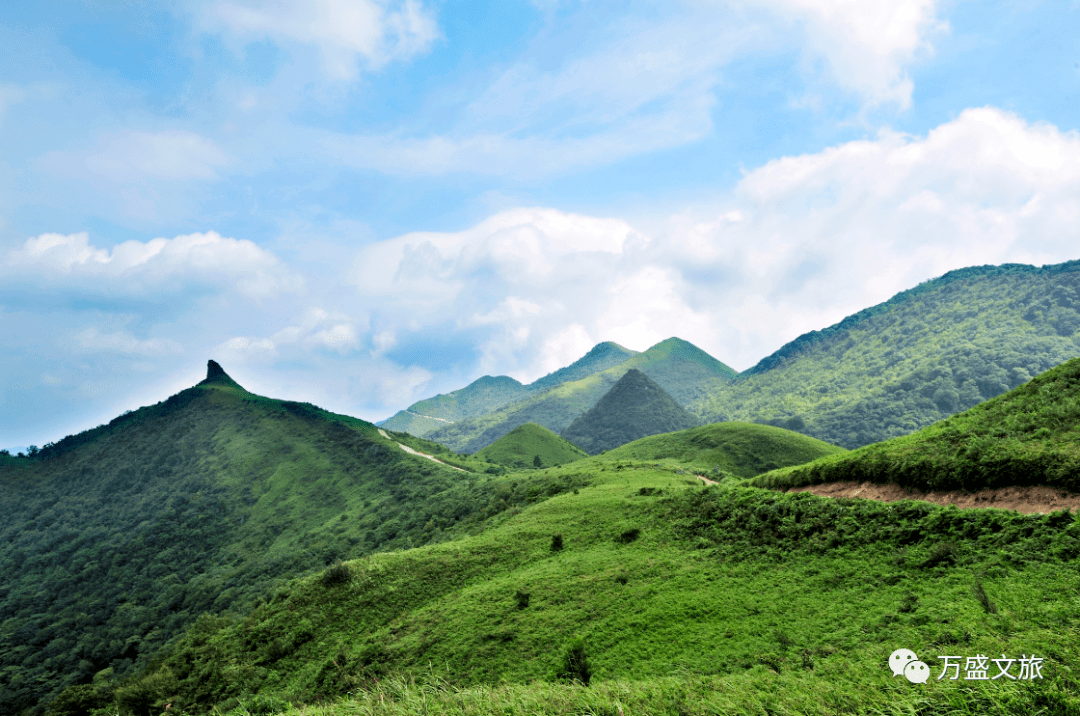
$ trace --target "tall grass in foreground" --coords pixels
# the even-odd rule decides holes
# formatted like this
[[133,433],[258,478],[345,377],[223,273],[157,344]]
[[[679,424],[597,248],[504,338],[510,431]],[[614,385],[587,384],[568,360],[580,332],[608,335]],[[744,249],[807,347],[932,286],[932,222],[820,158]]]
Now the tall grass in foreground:
[[763,667],[741,676],[704,676],[668,677],[645,681],[616,680],[597,682],[588,687],[577,683],[546,683],[487,685],[458,688],[429,673],[421,680],[391,676],[330,705],[293,708],[284,703],[252,698],[221,716],[269,716],[276,713],[307,716],[384,716],[431,714],[454,716],[534,716],[538,715],[643,716],[690,716],[723,714],[733,716],[793,716],[807,714],[865,714],[869,716],[988,716],[1020,714],[1027,716],[1067,716],[1080,713],[1080,700],[1068,694],[1069,685],[1057,682],[964,686],[952,683],[916,685],[899,678],[890,688],[878,691],[840,679],[830,683],[807,673],[793,672],[778,674]]

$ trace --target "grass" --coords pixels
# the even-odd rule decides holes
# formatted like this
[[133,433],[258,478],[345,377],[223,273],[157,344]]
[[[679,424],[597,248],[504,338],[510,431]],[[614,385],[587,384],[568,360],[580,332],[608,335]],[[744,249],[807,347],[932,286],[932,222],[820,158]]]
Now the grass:
[[802,465],[780,469],[755,479],[754,483],[765,487],[782,488],[843,480],[889,482],[924,490],[975,490],[1013,485],[1048,485],[1071,491],[1080,491],[1080,371],[1080,359],[1073,359],[1041,374],[1017,388],[917,432]]
[[[549,467],[574,461],[589,456],[585,452],[570,442],[547,429],[534,423],[527,423],[513,430],[492,444],[476,453],[474,457],[478,460],[488,461],[507,466],[522,468],[529,467]],[[534,465],[536,457],[539,457],[539,465]]]
[[[1080,528],[1070,517],[1035,518],[991,510],[969,513],[913,503],[890,505],[775,493],[741,486],[704,488],[662,466],[642,464],[593,472],[594,484],[532,506],[477,537],[349,562],[351,581],[330,585],[315,576],[295,581],[242,620],[208,623],[188,634],[149,679],[174,679],[158,696],[172,700],[172,713],[242,712],[242,699],[257,693],[313,714],[395,713],[739,713],[1036,713],[1040,703],[1061,714],[1080,707],[1075,695],[1080,617],[1075,608],[1075,577]],[[891,651],[909,647],[935,668],[938,654],[1038,654],[1047,660],[1042,682],[999,684],[941,681],[918,686],[893,676],[885,664]],[[589,688],[554,681],[566,648],[580,638],[592,674]],[[998,607],[989,614],[972,589],[977,582]],[[928,560],[952,541],[954,559]],[[563,535],[564,549],[549,549],[554,533]],[[551,470],[552,477],[581,467],[577,464]],[[619,539],[637,529],[637,539]]]

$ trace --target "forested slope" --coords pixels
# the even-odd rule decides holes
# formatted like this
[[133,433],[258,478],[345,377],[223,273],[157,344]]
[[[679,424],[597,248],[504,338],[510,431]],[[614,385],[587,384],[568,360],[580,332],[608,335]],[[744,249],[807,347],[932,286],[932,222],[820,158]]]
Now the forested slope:
[[1011,391],[915,433],[868,446],[845,454],[759,476],[754,483],[766,487],[788,487],[845,480],[887,482],[922,490],[977,490],[1017,485],[1046,485],[1080,493],[1080,357],[1050,370]]
[[[304,404],[265,398],[246,392],[212,363],[207,381],[158,403],[45,447],[33,458],[0,457],[0,632],[0,714],[40,713],[42,701],[69,685],[131,674],[200,614],[246,609],[277,583],[340,559],[446,539],[476,528],[492,514],[545,497],[544,485],[482,475],[487,464],[453,455],[434,443],[396,434],[383,439],[374,425]],[[401,451],[395,439],[475,472],[459,472]]]
[[832,327],[802,335],[731,382],[712,387],[708,395],[693,402],[688,409],[706,422],[729,420],[763,422],[790,428],[840,446],[853,448],[911,432],[998,395],[1067,360],[1080,354],[1080,260],[1041,268],[1015,264],[969,268],[951,272],[847,318]]

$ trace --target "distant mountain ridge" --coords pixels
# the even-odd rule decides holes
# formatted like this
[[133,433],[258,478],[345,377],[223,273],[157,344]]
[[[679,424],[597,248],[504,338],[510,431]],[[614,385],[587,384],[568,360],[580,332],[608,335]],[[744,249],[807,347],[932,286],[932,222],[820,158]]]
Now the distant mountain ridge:
[[479,417],[467,419],[428,433],[425,437],[445,445],[455,451],[473,453],[485,447],[520,425],[531,422],[541,425],[556,433],[561,433],[574,419],[594,406],[628,370],[638,369],[661,387],[680,405],[688,403],[697,396],[706,395],[709,388],[731,380],[737,373],[701,349],[679,338],[669,338],[619,364],[575,381],[567,382],[541,393],[508,405]]
[[587,354],[570,365],[555,371],[527,385],[507,376],[483,376],[464,388],[417,402],[408,408],[376,424],[380,427],[423,437],[447,424],[482,415],[537,393],[543,392],[567,382],[578,380],[626,361],[638,353],[612,342],[603,342],[593,347]]
[[637,368],[630,368],[593,407],[578,417],[562,432],[561,436],[592,455],[615,448],[641,438],[688,429],[699,425],[698,420],[681,408],[667,392]]
[[687,408],[706,423],[729,420],[765,423],[793,429],[849,449],[912,432],[1018,386],[1039,373],[1080,355],[1080,260],[1040,267],[1016,264],[974,267],[953,271],[900,293],[887,301],[849,316],[833,326],[799,336],[729,383],[713,386]]

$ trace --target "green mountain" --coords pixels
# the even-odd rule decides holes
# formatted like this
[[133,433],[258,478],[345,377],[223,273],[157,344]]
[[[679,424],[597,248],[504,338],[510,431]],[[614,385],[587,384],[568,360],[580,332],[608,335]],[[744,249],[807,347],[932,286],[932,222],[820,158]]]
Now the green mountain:
[[574,419],[594,406],[626,372],[633,368],[639,370],[660,386],[679,403],[684,405],[705,394],[708,390],[733,378],[736,372],[695,346],[678,338],[669,338],[615,366],[578,380],[564,383],[542,393],[476,418],[467,419],[427,434],[427,438],[439,442],[455,451],[473,453],[492,443],[518,426],[531,421],[560,434]]
[[[476,453],[475,458],[511,467],[547,467],[559,465],[583,458],[589,455],[565,439],[543,427],[532,423],[527,423],[516,428],[490,445]],[[538,465],[533,463],[539,457]]]
[[888,482],[923,490],[974,490],[1019,485],[1045,485],[1080,493],[1080,357],[1052,369],[1013,390],[913,434],[870,445],[851,452],[764,475],[754,482],[767,487],[785,487],[845,480]]
[[850,449],[909,433],[1010,390],[1052,367],[1080,354],[1080,260],[1041,268],[1014,264],[956,270],[897,295],[888,301],[855,314],[830,327],[802,335],[730,382],[713,386],[687,408],[704,422],[733,421],[760,422],[786,427]]
[[562,437],[572,442],[592,455],[647,436],[684,430],[697,425],[697,420],[677,404],[674,399],[640,370],[631,367],[592,408],[574,420],[562,433]]
[[624,362],[637,353],[612,342],[605,342],[597,345],[584,356],[569,366],[557,370],[526,386],[507,376],[484,376],[463,389],[417,402],[386,420],[377,424],[381,427],[422,436],[463,419],[480,416],[533,394],[545,391],[567,382],[575,381]]
[[844,449],[798,433],[766,425],[728,422],[718,423],[642,438],[607,451],[605,457],[614,460],[634,460],[659,461],[703,474],[713,479],[729,475],[741,478],[748,478],[783,466],[804,464],[825,456],[846,452]]
[[[244,611],[283,580],[323,568],[332,561],[449,539],[481,528],[487,518],[558,492],[566,486],[485,475],[492,465],[450,454],[443,446],[397,432],[384,435],[372,424],[301,403],[270,399],[248,393],[211,360],[206,380],[159,403],[130,412],[96,428],[45,446],[32,459],[0,455],[0,690],[0,714],[41,713],[42,702],[70,685],[115,679],[136,673],[200,615]],[[399,443],[449,463],[445,466],[402,450]]]
[[[479,535],[409,550],[371,555],[282,585],[254,609],[230,618],[201,617],[151,669],[134,679],[100,688],[89,684],[66,692],[54,713],[69,714],[89,705],[115,713],[226,714],[505,714],[733,714],[1074,714],[1080,706],[1074,682],[1080,661],[1075,593],[1080,523],[1067,512],[1042,517],[997,510],[958,510],[910,501],[887,504],[731,486],[702,487],[699,480],[666,467],[601,456],[546,470],[554,484],[586,473],[588,484],[526,508]],[[1009,680],[978,682],[948,679],[913,685],[887,667],[891,650],[910,648],[940,675],[940,654],[1013,658]],[[1040,679],[1019,679],[1021,654],[1041,659]]]

